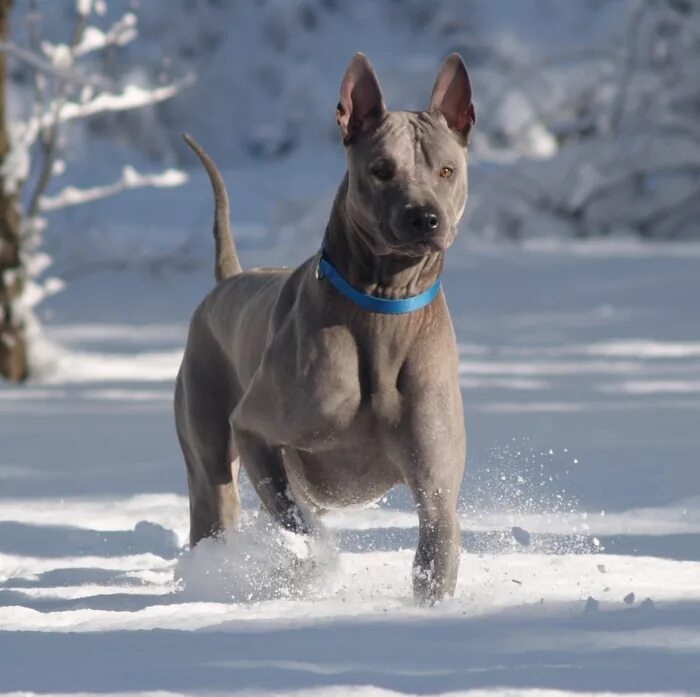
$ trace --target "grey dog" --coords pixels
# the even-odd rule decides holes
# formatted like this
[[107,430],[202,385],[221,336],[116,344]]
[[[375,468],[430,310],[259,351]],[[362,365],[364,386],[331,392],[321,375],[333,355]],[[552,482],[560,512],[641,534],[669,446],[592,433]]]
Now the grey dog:
[[[221,175],[205,151],[189,135],[184,137],[201,159],[211,179],[215,200],[216,285],[194,312],[175,392],[176,426],[188,471],[191,546],[234,525],[240,514],[238,476],[242,465],[265,508],[285,528],[301,535],[310,533],[306,511],[371,502],[399,483],[410,487],[419,517],[419,540],[413,568],[413,593],[419,603],[431,603],[455,591],[461,542],[456,504],[465,466],[466,444],[455,335],[439,280],[445,251],[453,242],[467,199],[467,138],[475,120],[469,76],[459,55],[449,55],[439,71],[427,112],[387,111],[373,67],[363,54],[354,55],[342,81],[336,115],[349,166],[333,203],[321,250],[295,269],[279,268],[242,271],[229,228],[229,201]],[[429,302],[408,312],[402,308],[433,291]],[[377,301],[397,310],[374,309]]]

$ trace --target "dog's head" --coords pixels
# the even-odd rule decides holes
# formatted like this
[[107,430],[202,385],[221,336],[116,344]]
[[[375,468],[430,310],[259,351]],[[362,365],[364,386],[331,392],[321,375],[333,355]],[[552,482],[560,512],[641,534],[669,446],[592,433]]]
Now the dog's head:
[[447,249],[454,240],[467,198],[467,139],[475,120],[470,81],[464,63],[457,53],[446,58],[437,77],[428,110],[423,112],[387,111],[376,75],[367,57],[359,52],[350,62],[342,82],[337,110],[337,120],[347,153],[348,177],[347,213],[373,252],[378,255],[420,256]]

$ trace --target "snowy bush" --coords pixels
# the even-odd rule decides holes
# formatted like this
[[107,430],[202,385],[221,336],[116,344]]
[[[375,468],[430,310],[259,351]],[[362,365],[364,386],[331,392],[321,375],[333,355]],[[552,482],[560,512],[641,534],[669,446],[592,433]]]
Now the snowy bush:
[[[614,30],[596,44],[527,61],[510,70],[508,89],[500,89],[490,105],[493,118],[481,129],[485,154],[505,159],[506,163],[498,169],[473,218],[473,225],[492,234],[514,237],[549,234],[585,237],[625,232],[657,240],[697,237],[700,233],[700,97],[697,80],[700,73],[700,3],[695,0],[631,0],[623,4],[626,16],[611,26],[623,28],[621,32]],[[523,156],[515,161],[507,159],[514,151]]]
[[[160,173],[142,173],[126,164],[116,179],[79,188],[69,183],[49,194],[49,188],[54,179],[69,180],[67,164],[74,154],[71,129],[76,123],[97,124],[96,116],[136,110],[170,99],[192,80],[188,77],[173,82],[164,72],[156,80],[146,80],[138,67],[123,61],[123,50],[138,38],[138,17],[130,10],[113,17],[105,0],[77,0],[73,3],[53,3],[30,0],[23,14],[12,15],[17,28],[9,31],[11,2],[1,1],[2,29],[0,36],[3,88],[8,80],[8,69],[12,70],[11,100],[4,102],[0,138],[0,246],[0,374],[15,380],[25,379],[31,371],[32,349],[40,330],[31,309],[46,296],[61,289],[61,282],[54,278],[38,279],[50,265],[50,258],[40,251],[46,223],[44,213],[101,199],[132,188],[177,186],[186,179],[184,173],[173,168]],[[69,24],[56,21],[56,14],[70,12],[70,32],[68,38],[59,33]],[[26,41],[22,41],[22,28],[26,30]]]

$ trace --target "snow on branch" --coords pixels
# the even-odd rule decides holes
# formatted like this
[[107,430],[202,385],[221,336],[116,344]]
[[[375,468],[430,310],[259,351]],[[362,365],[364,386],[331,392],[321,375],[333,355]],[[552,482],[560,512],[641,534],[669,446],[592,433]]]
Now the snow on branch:
[[42,42],[41,48],[53,65],[67,68],[71,66],[76,58],[83,56],[89,53],[101,50],[109,46],[123,46],[133,41],[138,37],[137,24],[137,16],[132,13],[126,13],[122,18],[114,23],[106,32],[94,26],[86,26],[74,47],[62,43],[56,44],[46,41]]
[[[139,86],[128,81],[134,72],[106,67],[98,57],[101,52],[111,54],[110,48],[125,46],[138,39],[137,14],[128,11],[115,16],[118,20],[99,27],[91,23],[92,15],[103,16],[107,13],[107,0],[73,0],[74,11],[67,39],[55,43],[42,40],[43,17],[39,10],[39,0],[27,0],[28,42],[26,48],[9,41],[6,26],[0,44],[0,56],[8,55],[29,68],[33,90],[30,109],[17,109],[24,114],[5,127],[7,144],[0,168],[0,196],[16,210],[16,233],[12,231],[13,246],[6,260],[0,259],[0,286],[5,287],[4,278],[16,279],[12,293],[0,293],[0,317],[10,318],[13,322],[0,338],[7,345],[7,336],[18,341],[12,360],[19,365],[9,376],[21,379],[29,373],[32,359],[27,349],[37,343],[39,322],[33,313],[34,306],[48,295],[62,289],[63,282],[50,278],[40,281],[51,259],[40,251],[47,220],[43,213],[100,200],[128,190],[149,187],[174,187],[186,182],[187,175],[176,168],[154,173],[141,173],[131,166],[125,166],[117,180],[103,185],[80,188],[70,185],[53,195],[45,195],[52,180],[65,166],[59,156],[65,148],[62,138],[66,123],[110,112],[121,112],[151,106],[173,97],[194,80],[193,74],[174,82]],[[133,65],[133,56],[120,52],[126,63]],[[22,190],[30,182],[33,189],[25,196]],[[5,372],[4,361],[0,371]]]
[[64,102],[58,110],[56,103],[52,103],[44,114],[30,119],[22,124],[17,135],[17,141],[22,147],[27,148],[31,147],[43,129],[51,129],[57,124],[108,112],[117,112],[140,108],[159,103],[171,98],[194,81],[194,75],[187,75],[181,80],[155,88],[148,89],[133,85],[128,85],[120,92],[101,92],[96,96],[81,102]]
[[107,7],[106,0],[75,0],[75,10],[77,14],[85,16],[89,15],[93,11],[99,15],[105,14]]
[[50,211],[87,203],[111,196],[127,190],[146,187],[166,188],[182,185],[188,178],[185,172],[175,169],[170,169],[154,174],[142,174],[130,166],[124,166],[122,173],[122,177],[117,181],[110,184],[82,189],[70,186],[66,187],[54,196],[44,196],[41,200],[40,208],[42,212]]
[[4,52],[26,63],[36,70],[46,74],[57,76],[66,81],[104,88],[106,82],[97,79],[79,74],[79,73],[45,60],[31,51],[22,48],[10,42],[4,42],[0,41],[0,51]]
[[83,15],[88,15],[92,10],[93,0],[76,0],[75,4],[75,8],[77,13]]
[[138,36],[136,15],[132,13],[126,13],[121,19],[116,22],[105,32],[93,26],[87,27],[84,33],[81,41],[76,47],[74,51],[75,56],[82,56],[88,53],[99,50],[109,46],[123,46],[135,40]]
[[[104,92],[82,103],[70,102],[66,103],[61,112],[60,119],[63,122],[107,112],[122,111],[140,108],[167,100],[174,96],[183,88],[191,84],[194,76],[187,76],[183,79],[167,85],[150,89],[143,88],[136,85],[127,85],[121,93]],[[53,113],[47,113],[42,118],[42,123],[48,125],[53,117]]]

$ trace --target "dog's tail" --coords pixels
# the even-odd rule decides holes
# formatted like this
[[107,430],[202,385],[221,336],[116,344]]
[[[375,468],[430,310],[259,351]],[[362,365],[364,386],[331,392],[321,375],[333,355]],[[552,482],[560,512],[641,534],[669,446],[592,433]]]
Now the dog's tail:
[[216,165],[206,151],[188,134],[183,134],[184,139],[200,159],[210,179],[214,194],[215,208],[213,231],[215,242],[215,277],[217,282],[241,272],[242,268],[237,255],[231,231],[229,217],[230,212],[229,201],[225,183]]

